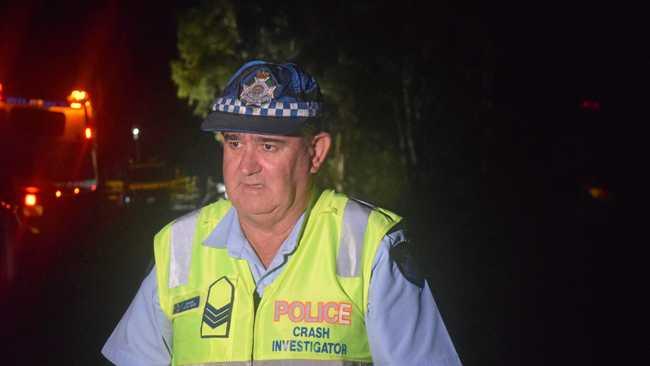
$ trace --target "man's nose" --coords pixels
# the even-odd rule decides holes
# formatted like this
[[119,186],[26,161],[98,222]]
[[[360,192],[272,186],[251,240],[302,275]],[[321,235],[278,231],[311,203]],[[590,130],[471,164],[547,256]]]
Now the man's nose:
[[247,146],[245,149],[240,162],[240,171],[246,175],[251,175],[257,173],[261,170],[261,166],[258,161],[256,152],[253,146]]

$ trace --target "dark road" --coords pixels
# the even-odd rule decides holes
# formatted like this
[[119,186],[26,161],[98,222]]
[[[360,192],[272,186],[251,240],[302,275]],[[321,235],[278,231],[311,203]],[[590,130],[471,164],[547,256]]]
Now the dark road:
[[110,364],[100,355],[100,349],[133,297],[152,260],[152,238],[156,231],[180,213],[149,206],[140,208],[117,210],[105,207],[92,213],[96,218],[73,234],[41,241],[26,243],[17,251],[17,257],[14,264],[15,276],[12,285],[3,284],[2,309],[3,322],[0,335],[4,358],[2,365],[22,364],[27,365],[99,365]]

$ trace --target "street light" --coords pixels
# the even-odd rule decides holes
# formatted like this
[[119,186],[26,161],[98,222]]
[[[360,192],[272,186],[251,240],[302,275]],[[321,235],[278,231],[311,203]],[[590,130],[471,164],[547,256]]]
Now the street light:
[[135,144],[136,154],[136,161],[140,161],[140,150],[138,141],[141,131],[139,127],[135,126],[133,127],[132,128],[132,136]]

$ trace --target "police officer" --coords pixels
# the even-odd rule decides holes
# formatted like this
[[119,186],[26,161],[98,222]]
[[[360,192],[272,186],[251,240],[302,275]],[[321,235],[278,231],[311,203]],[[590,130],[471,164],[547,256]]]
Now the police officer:
[[313,177],[321,168],[330,148],[331,136],[319,127],[322,115],[319,86],[315,80],[296,65],[253,61],[245,64],[233,75],[202,125],[203,130],[222,134],[224,146],[223,175],[229,200],[220,200],[175,220],[160,231],[154,238],[155,267],[144,281],[130,306],[103,348],[102,353],[116,365],[370,365],[460,365],[459,360],[426,282],[413,271],[406,255],[407,241],[398,215],[349,198],[330,190],[319,191],[313,184]]

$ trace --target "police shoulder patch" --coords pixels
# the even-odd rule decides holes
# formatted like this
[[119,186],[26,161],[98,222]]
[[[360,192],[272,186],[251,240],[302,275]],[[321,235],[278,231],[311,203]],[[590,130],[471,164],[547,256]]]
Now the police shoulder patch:
[[403,277],[413,284],[420,288],[424,287],[424,275],[420,264],[414,252],[414,243],[405,238],[404,234],[395,231],[391,231],[396,234],[398,241],[391,248],[389,253],[390,257],[396,264]]

